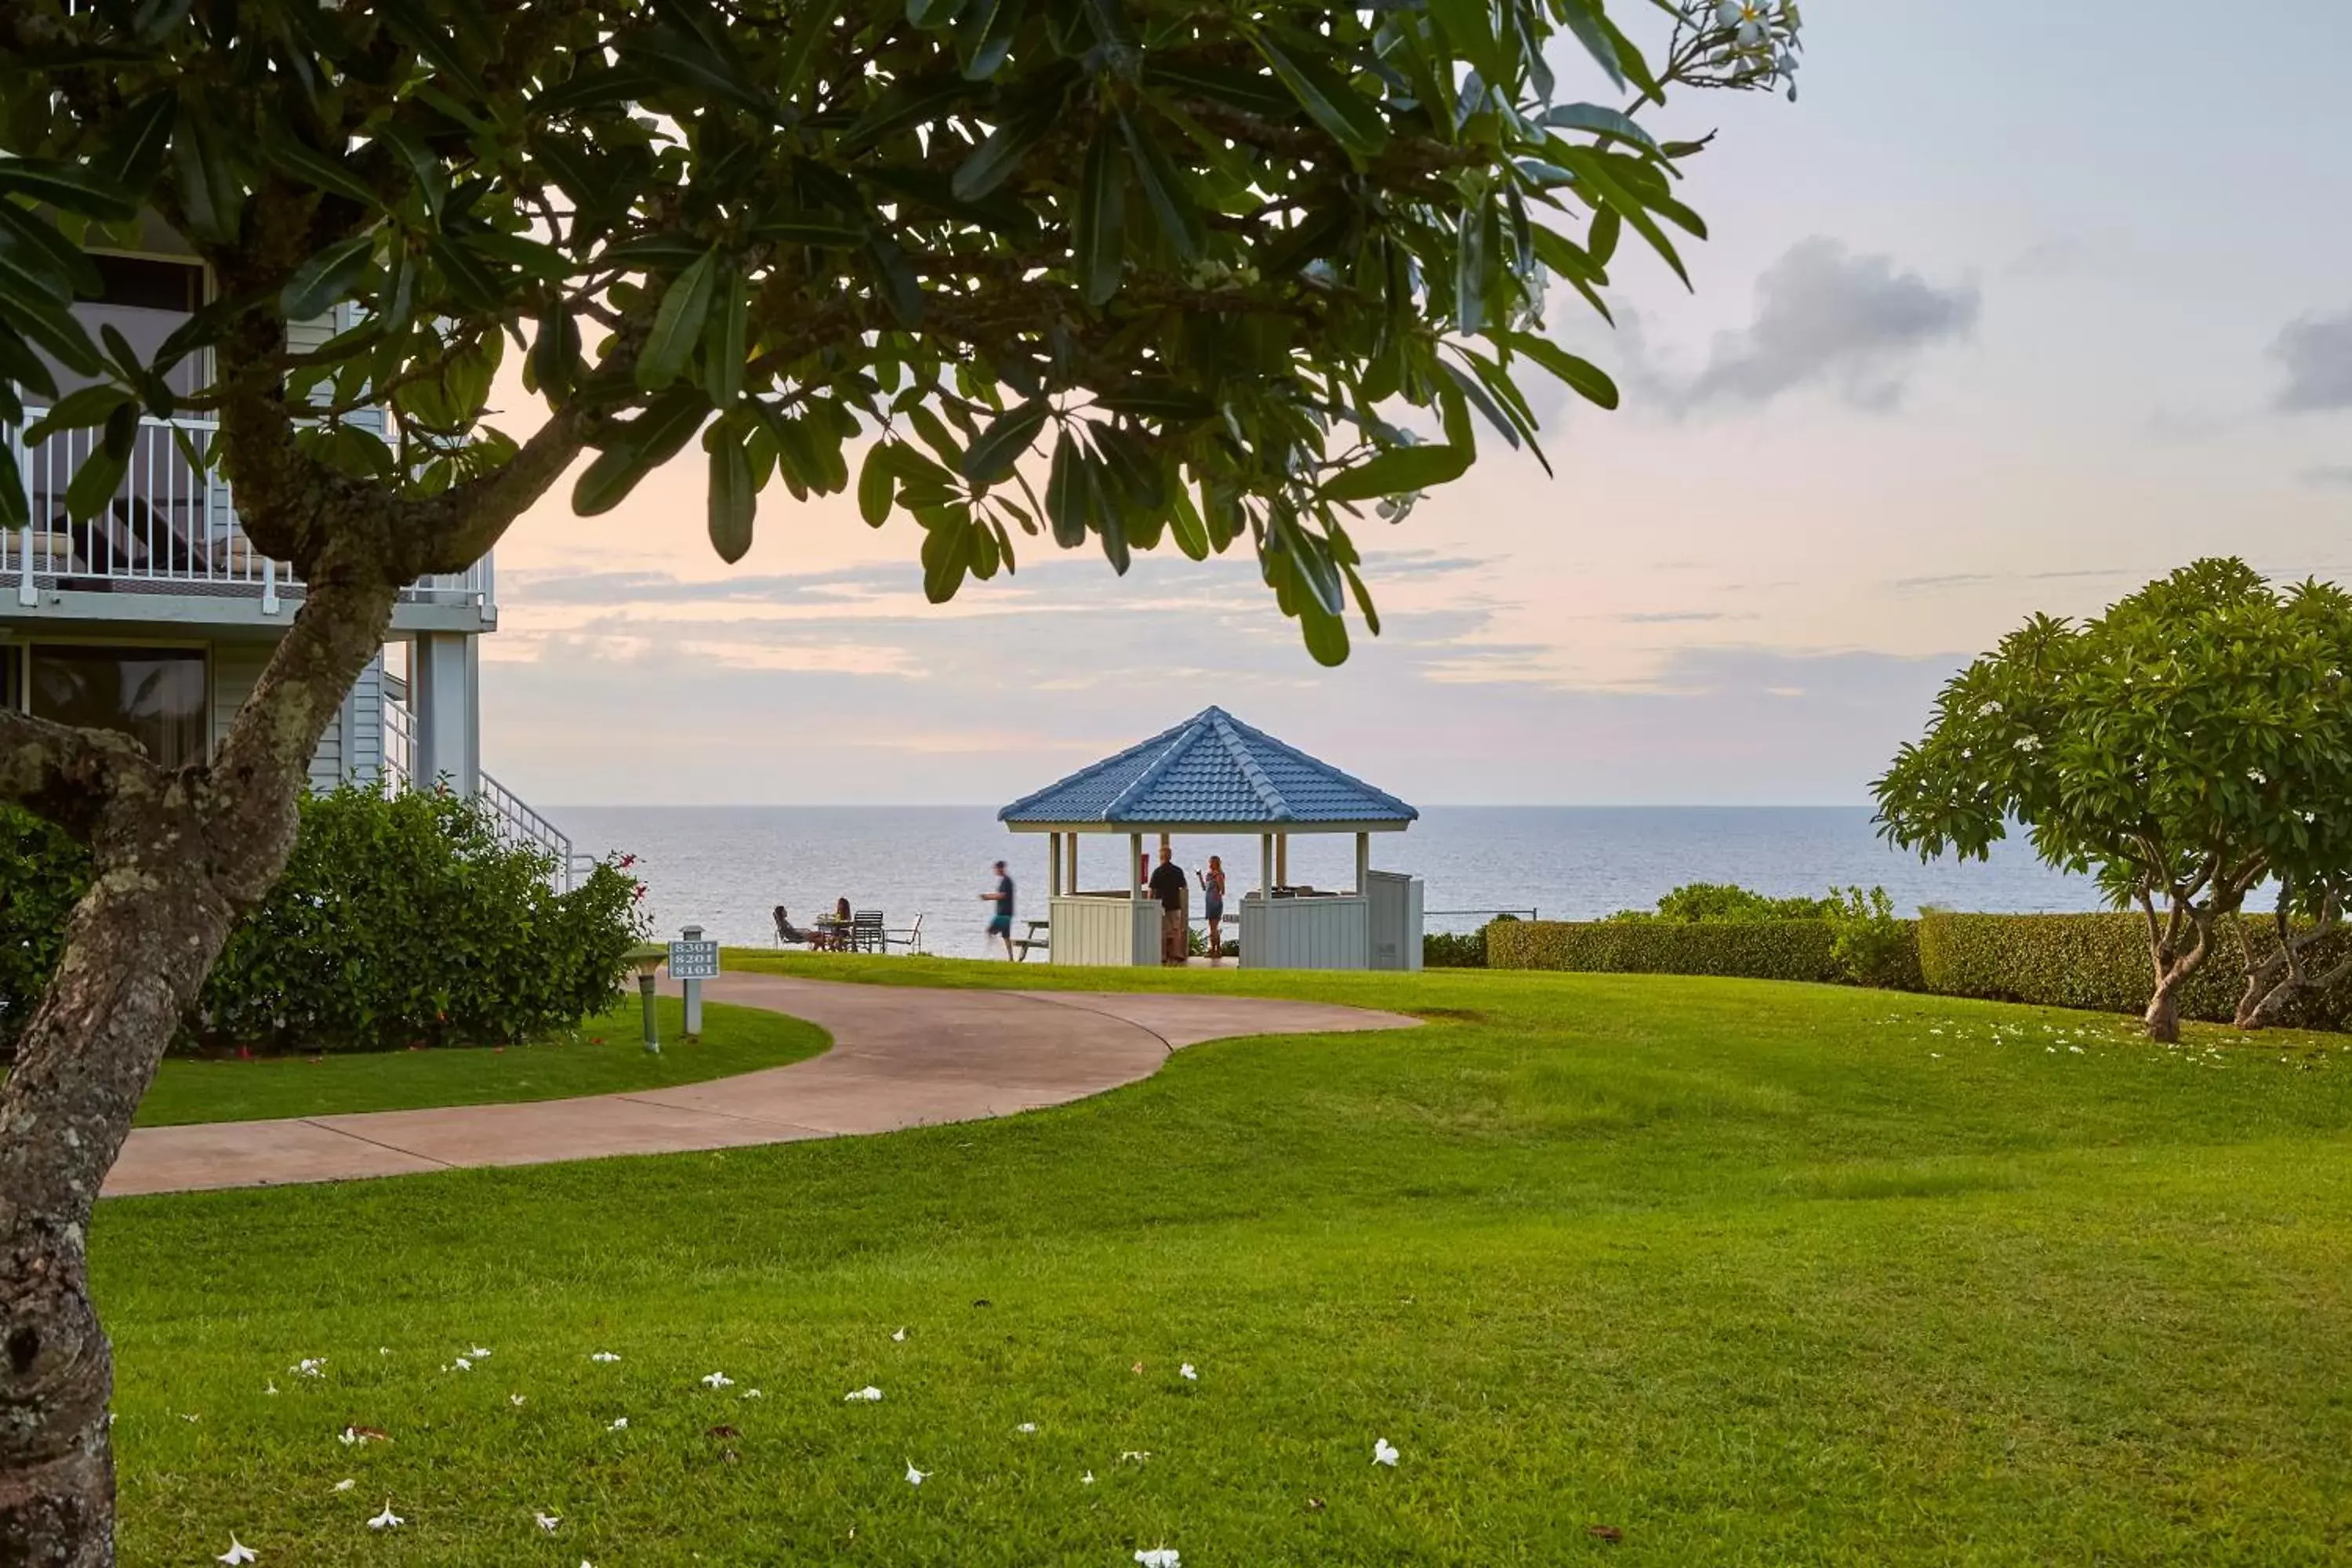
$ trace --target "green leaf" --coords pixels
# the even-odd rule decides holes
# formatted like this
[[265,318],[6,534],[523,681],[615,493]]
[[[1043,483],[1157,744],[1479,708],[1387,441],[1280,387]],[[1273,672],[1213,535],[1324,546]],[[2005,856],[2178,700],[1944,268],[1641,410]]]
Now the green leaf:
[[1576,147],[1564,142],[1555,142],[1552,150],[1556,157],[1587,182],[1587,190],[1612,207],[1646,240],[1689,289],[1691,280],[1675,248],[1638,198],[1630,193],[1612,174],[1605,159],[1590,147]]
[[581,365],[582,339],[577,322],[568,307],[559,302],[551,305],[539,319],[530,358],[534,381],[541,391],[560,395],[570,392],[576,381]]
[[960,470],[966,461],[966,454],[952,434],[931,408],[918,402],[907,409],[907,416],[923,440],[937,453],[948,470]]
[[58,399],[46,415],[26,430],[23,437],[26,447],[37,447],[59,431],[101,425],[117,408],[130,403],[130,395],[113,385],[101,384],[79,387]]
[[975,85],[956,76],[941,76],[892,88],[844,132],[838,146],[843,153],[863,151],[894,133],[939,121],[976,93]]
[[375,242],[372,233],[342,241],[314,255],[294,272],[280,294],[280,307],[288,321],[304,321],[323,315],[335,305],[351,297],[357,281],[368,267]]
[[1339,615],[1328,612],[1310,597],[1301,604],[1299,618],[1303,640],[1308,651],[1318,663],[1327,668],[1337,668],[1345,664],[1349,653],[1349,640],[1344,621]]
[[705,386],[713,405],[722,409],[730,406],[740,394],[748,356],[748,291],[742,280],[730,268],[719,276],[704,342]]
[[706,39],[682,28],[666,25],[621,36],[618,52],[624,63],[649,74],[663,83],[698,98],[717,97],[771,122],[777,118],[777,103],[746,79],[736,61]]
[[1298,101],[1279,80],[1254,72],[1219,66],[1169,62],[1151,56],[1146,68],[1146,79],[1190,98],[1210,100],[1260,115],[1286,117],[1298,107]]
[[1591,103],[1580,102],[1551,106],[1540,116],[1538,123],[1557,129],[1581,130],[1620,138],[1656,151],[1658,145],[1651,133],[1631,116],[1612,108]]
[[868,237],[865,248],[874,265],[881,299],[898,325],[910,330],[920,325],[923,311],[921,282],[901,247],[879,233]]
[[1089,526],[1091,492],[1086,470],[1084,450],[1066,426],[1058,436],[1053,456],[1045,501],[1048,522],[1056,544],[1066,550],[1083,544]]
[[94,378],[105,374],[105,363],[83,326],[61,300],[31,284],[20,271],[0,265],[0,321],[46,353],[76,375]]
[[891,457],[894,447],[887,440],[877,440],[869,449],[861,467],[856,494],[860,515],[869,527],[878,528],[887,521],[896,485],[896,470]]
[[1216,416],[1216,405],[1205,395],[1166,378],[1140,377],[1095,397],[1094,407],[1129,417],[1153,419],[1169,424],[1194,424]]
[[182,208],[187,226],[196,237],[223,242],[233,240],[238,229],[244,197],[242,187],[215,136],[202,121],[179,125],[173,138],[171,154],[174,164]]
[[117,490],[127,469],[127,456],[119,456],[100,446],[85,454],[67,487],[64,497],[68,516],[76,521],[87,521],[104,510]]
[[1147,198],[1160,224],[1178,255],[1187,262],[1197,260],[1205,253],[1207,240],[1205,221],[1163,144],[1151,136],[1122,105],[1117,114]]
[[1100,306],[1115,295],[1120,285],[1123,268],[1123,161],[1118,154],[1111,126],[1098,128],[1086,156],[1074,220],[1074,268],[1083,296],[1089,304]]
[[177,118],[179,100],[176,92],[166,88],[137,101],[118,119],[107,143],[89,165],[96,175],[111,186],[126,192],[144,192],[152,185],[168,154],[171,132]]
[[929,603],[943,604],[954,597],[973,561],[971,530],[968,521],[950,521],[944,525],[928,529],[921,549],[925,594]]
[[44,216],[9,201],[0,200],[0,265],[11,266],[25,274],[29,282],[63,301],[78,294],[96,297],[103,289],[103,279],[85,251],[66,239]]
[[702,333],[709,311],[718,265],[716,254],[707,252],[668,284],[635,365],[635,379],[639,388],[652,392],[670,384],[683,373]]
[[648,471],[669,459],[699,428],[711,411],[698,386],[676,386],[658,397],[635,419],[628,423],[582,475],[574,489],[573,506],[579,515],[597,515],[620,503]]
[[967,80],[978,82],[992,79],[1008,59],[1024,16],[1024,0],[976,0],[964,17],[964,58],[961,73]]
[[138,207],[134,195],[125,191],[90,167],[82,164],[43,160],[0,158],[0,194],[13,195],[107,222],[122,222],[137,216]]
[[1020,457],[1030,447],[1050,415],[1051,407],[1041,396],[1024,403],[998,416],[966,451],[961,467],[964,476],[977,486],[997,483],[1012,475]]
[[1626,69],[1602,10],[1601,0],[1562,0],[1559,15],[1562,22],[1616,87],[1625,86]]
[[1465,333],[1476,333],[1484,328],[1486,283],[1496,259],[1492,250],[1495,217],[1491,204],[1464,206],[1457,226],[1454,310],[1456,329]]
[[816,4],[795,6],[792,18],[792,30],[779,63],[778,89],[782,100],[789,102],[801,87],[817,47],[825,39],[842,8],[842,0],[816,0]]
[[0,440],[0,528],[20,529],[32,521],[27,493],[10,443]]
[[52,398],[57,397],[58,389],[48,365],[11,327],[5,319],[0,319],[0,380],[13,383],[40,397]]
[[1355,156],[1367,159],[1386,144],[1389,133],[1387,121],[1374,104],[1356,91],[1349,80],[1310,56],[1292,53],[1263,31],[1255,37],[1256,47],[1297,102],[1321,126]]
[[1389,448],[1362,463],[1342,471],[1323,485],[1318,494],[1322,500],[1334,502],[1367,500],[1411,493],[1450,482],[1467,470],[1475,453],[1452,445],[1428,444]]
[[1493,26],[1492,8],[1487,0],[1429,0],[1429,12],[1452,51],[1475,68],[1482,80],[1490,84],[1507,84],[1514,75],[1504,66],[1501,49]]
[[1051,72],[956,169],[950,184],[954,196],[967,202],[975,202],[998,187],[1019,168],[1028,152],[1054,128],[1061,116],[1070,78],[1066,73]]
[[906,14],[908,24],[918,29],[931,30],[945,26],[951,23],[961,10],[965,0],[906,0]]
[[863,226],[840,220],[794,214],[769,217],[752,225],[746,230],[747,237],[759,242],[818,247],[856,245],[865,239],[867,230]]
[[1210,541],[1202,518],[1192,500],[1189,489],[1180,483],[1173,489],[1169,515],[1170,528],[1179,549],[1188,559],[1197,563],[1206,560],[1210,552]]
[[1601,407],[1612,410],[1619,406],[1620,393],[1612,377],[1590,362],[1562,349],[1548,340],[1528,333],[1514,332],[1506,334],[1503,340],[1509,348],[1537,362],[1583,397]]
[[1605,268],[1614,255],[1621,233],[1622,221],[1614,208],[1604,206],[1595,210],[1588,233],[1586,249],[1595,267]]
[[721,440],[709,454],[709,533],[715,551],[729,565],[737,563],[748,552],[752,538],[758,492],[746,447],[735,439]]
[[488,314],[502,314],[509,306],[505,292],[506,278],[461,245],[434,234],[426,239],[427,252],[453,295],[467,308]]
[[299,185],[345,197],[371,212],[381,210],[381,202],[377,191],[338,161],[295,140],[289,131],[257,139],[263,163]]

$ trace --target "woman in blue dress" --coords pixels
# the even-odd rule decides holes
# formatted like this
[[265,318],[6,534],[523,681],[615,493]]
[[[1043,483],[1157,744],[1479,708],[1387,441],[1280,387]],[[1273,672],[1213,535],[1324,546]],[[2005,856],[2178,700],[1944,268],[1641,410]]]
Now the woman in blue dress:
[[1205,897],[1204,912],[1208,929],[1208,952],[1213,964],[1220,962],[1223,952],[1221,923],[1227,879],[1219,857],[1213,855],[1201,877]]

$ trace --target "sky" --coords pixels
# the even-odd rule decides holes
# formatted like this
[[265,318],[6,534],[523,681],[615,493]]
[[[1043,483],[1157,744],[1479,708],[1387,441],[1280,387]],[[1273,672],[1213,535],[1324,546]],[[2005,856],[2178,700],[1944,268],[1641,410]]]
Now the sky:
[[1552,335],[1612,369],[1626,395],[1614,414],[1540,398],[1556,478],[1489,438],[1471,476],[1432,495],[1402,523],[1357,530],[1385,626],[1337,671],[1314,665],[1242,557],[1193,565],[1169,550],[1118,577],[1097,554],[1031,547],[1017,574],[926,605],[910,520],[867,531],[847,497],[796,504],[779,488],[762,496],[752,552],[730,569],[704,541],[700,463],[677,462],[605,517],[572,518],[563,487],[518,524],[497,553],[501,627],[483,651],[484,763],[525,797],[547,805],[1003,803],[1213,703],[1420,804],[1858,804],[1948,674],[2035,611],[2083,616],[2200,554],[2237,553],[2277,576],[2352,577],[2352,35],[2303,3],[2151,0],[2126,8],[2043,0],[1812,0],[1799,100],[1691,94],[1657,123],[1677,137],[1720,132],[1685,184],[1712,238],[1685,247],[1692,292],[1628,239],[1615,272],[1613,331],[1579,303],[1554,308]]

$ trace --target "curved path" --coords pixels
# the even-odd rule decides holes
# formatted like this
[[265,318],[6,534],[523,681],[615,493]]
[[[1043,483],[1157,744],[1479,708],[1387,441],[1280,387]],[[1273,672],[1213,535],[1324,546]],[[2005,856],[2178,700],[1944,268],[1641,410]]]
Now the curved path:
[[349,1179],[472,1166],[523,1164],[625,1154],[697,1151],[874,1132],[1002,1115],[1074,1100],[1150,1076],[1175,1048],[1222,1037],[1412,1027],[1411,1016],[1339,1005],[1226,995],[934,989],[738,973],[706,984],[707,998],[782,1012],[824,1026],[835,1040],[830,1051],[801,1063],[681,1087],[560,1100],[134,1129],[104,1187],[108,1196]]

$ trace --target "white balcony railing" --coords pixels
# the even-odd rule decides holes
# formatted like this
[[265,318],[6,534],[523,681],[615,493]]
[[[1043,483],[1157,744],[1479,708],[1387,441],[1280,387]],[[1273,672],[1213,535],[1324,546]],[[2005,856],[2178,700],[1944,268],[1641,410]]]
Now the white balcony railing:
[[[539,850],[548,858],[551,879],[557,891],[570,891],[594,864],[594,858],[577,851],[570,836],[487,773],[478,774],[478,795],[500,837],[509,842]],[[388,795],[416,787],[415,716],[406,703],[386,696],[383,703],[382,768],[377,785]]]
[[[264,614],[278,614],[284,596],[299,597],[303,584],[291,568],[256,549],[238,526],[228,485],[190,459],[188,449],[205,456],[217,431],[209,420],[142,418],[124,478],[107,505],[87,521],[69,519],[64,500],[68,486],[100,438],[93,427],[58,432],[28,447],[22,426],[0,423],[0,430],[24,483],[31,522],[11,532],[0,529],[0,605],[12,588],[18,605],[35,606],[44,587],[257,595]],[[403,593],[410,602],[494,607],[491,564],[486,560],[460,574],[425,577]],[[45,411],[27,409],[27,425]]]

